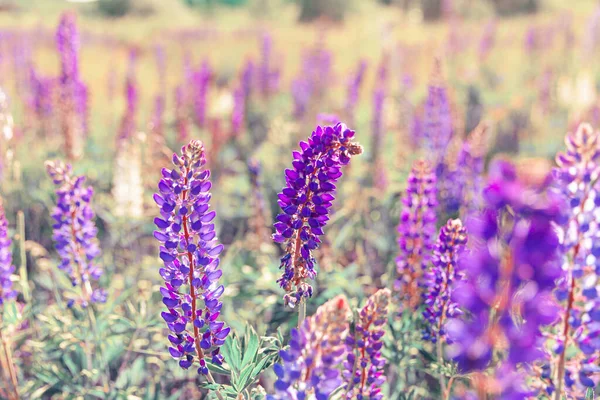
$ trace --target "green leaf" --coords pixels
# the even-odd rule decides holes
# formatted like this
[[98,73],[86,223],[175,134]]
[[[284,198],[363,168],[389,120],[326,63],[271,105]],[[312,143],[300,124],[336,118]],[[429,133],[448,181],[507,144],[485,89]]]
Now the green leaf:
[[250,328],[248,334],[249,336],[247,346],[244,353],[242,361],[242,367],[243,367],[254,362],[258,353],[259,347],[259,338],[253,328]]
[[589,388],[586,390],[585,399],[586,400],[594,400],[595,397],[593,388]]
[[223,375],[230,376],[232,372],[226,369],[222,366],[215,364],[211,362],[207,362],[207,368],[212,372]]

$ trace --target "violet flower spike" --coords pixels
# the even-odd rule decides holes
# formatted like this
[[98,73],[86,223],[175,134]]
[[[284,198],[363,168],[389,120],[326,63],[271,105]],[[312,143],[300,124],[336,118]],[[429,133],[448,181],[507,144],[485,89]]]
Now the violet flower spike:
[[348,321],[352,313],[344,296],[338,296],[319,307],[314,315],[305,319],[300,327],[291,331],[291,337],[288,348],[279,352],[282,362],[274,366],[274,371],[277,377],[275,384],[275,394],[267,395],[267,400],[299,400],[311,398],[320,399],[328,399],[332,392],[344,384],[337,366],[342,362],[346,349],[345,341],[348,334],[349,326]]
[[496,370],[496,376],[482,374],[481,389],[501,398],[525,399],[532,393],[523,383],[513,379],[500,379],[518,372],[526,374],[521,365],[536,362],[543,356],[542,347],[543,341],[542,328],[551,324],[558,318],[558,308],[551,297],[557,280],[562,274],[560,262],[560,247],[554,223],[559,222],[563,203],[554,193],[548,190],[550,180],[543,163],[530,162],[519,169],[506,162],[497,162],[492,168],[484,196],[486,203],[479,219],[474,220],[470,227],[471,237],[476,244],[471,252],[460,259],[460,268],[464,268],[466,280],[457,284],[452,297],[465,312],[464,317],[450,319],[446,325],[448,335],[452,340],[448,354],[454,358],[462,372],[485,371],[489,366],[495,350],[500,349],[506,351],[506,358]]
[[15,272],[15,267],[12,262],[12,251],[11,253],[12,242],[9,235],[8,228],[8,222],[6,218],[4,207],[2,203],[2,199],[0,199],[0,318],[3,311],[3,304],[12,299],[16,298],[17,294],[13,287],[11,276]]
[[459,317],[462,313],[457,304],[451,298],[456,282],[464,279],[463,272],[458,270],[458,262],[467,242],[467,232],[460,219],[450,219],[441,229],[433,251],[431,267],[425,272],[423,282],[424,291],[423,296],[425,307],[423,314],[427,322],[424,334],[424,339],[435,343],[439,340],[447,340],[444,327],[446,319]]
[[210,171],[204,168],[206,163],[204,147],[201,141],[194,140],[182,148],[181,155],[173,154],[174,169],[162,169],[162,178],[158,185],[159,192],[153,196],[160,209],[160,215],[154,221],[158,229],[153,235],[160,243],[159,255],[165,265],[159,271],[161,276],[165,281],[165,286],[160,289],[167,310],[161,314],[171,332],[168,338],[170,342],[169,352],[179,363],[182,368],[187,369],[194,365],[198,368],[198,373],[210,377],[207,361],[220,365],[223,361],[220,349],[230,331],[223,322],[218,320],[222,304],[219,299],[225,288],[218,282],[223,272],[219,268],[219,257],[224,245],[218,244],[213,221],[216,215],[215,211],[209,211],[210,191]]
[[276,217],[274,241],[285,245],[285,254],[281,259],[280,268],[284,269],[282,276],[277,281],[286,292],[284,299],[285,304],[294,307],[304,299],[312,296],[312,286],[306,281],[316,278],[315,261],[311,252],[318,248],[321,241],[318,237],[324,234],[323,229],[329,219],[329,211],[335,198],[336,182],[342,175],[341,167],[350,163],[351,157],[362,153],[362,148],[357,142],[352,142],[355,132],[347,128],[344,124],[339,123],[334,126],[318,126],[306,142],[300,142],[301,151],[293,151],[293,168],[285,171],[286,185],[280,194],[278,203],[284,212]]
[[[557,396],[584,397],[586,389],[597,385],[599,378],[596,370],[600,354],[600,310],[600,247],[597,243],[600,230],[600,217],[597,212],[600,196],[598,181],[600,177],[600,133],[587,124],[581,124],[575,132],[567,134],[565,140],[567,151],[556,155],[556,162],[558,166],[554,171],[557,182],[557,188],[569,204],[566,213],[567,221],[560,226],[561,247],[565,254],[563,268],[565,275],[556,291],[556,296],[561,303],[561,321],[551,333],[549,342],[555,343],[553,351],[558,357],[548,357],[555,360],[549,368],[548,386]],[[575,347],[577,351],[569,350]]]
[[57,204],[52,214],[55,223],[53,227],[53,237],[56,249],[61,259],[59,269],[63,270],[70,278],[73,286],[81,288],[81,296],[76,299],[70,299],[68,305],[72,306],[77,303],[86,308],[90,303],[104,303],[106,299],[106,291],[100,288],[93,288],[92,284],[98,281],[103,272],[96,260],[100,255],[101,251],[97,237],[97,229],[93,221],[95,216],[91,206],[93,191],[92,186],[85,186],[85,176],[73,176],[71,165],[59,161],[46,161],[45,166],[56,187]]
[[421,301],[421,279],[428,265],[433,247],[436,230],[436,215],[435,211],[437,206],[436,193],[436,177],[429,163],[423,160],[419,160],[414,164],[409,176],[405,195],[402,201],[403,205],[398,228],[399,238],[398,236],[399,255],[396,260],[397,278],[394,286],[399,298],[401,309],[416,309]]
[[346,339],[347,351],[347,358],[345,362],[343,375],[346,382],[346,400],[359,398],[375,400],[383,400],[382,386],[386,379],[384,372],[385,360],[380,352],[383,346],[384,327],[387,322],[388,309],[391,298],[391,292],[388,288],[379,290],[370,297],[359,313],[355,328],[354,336],[348,335]]

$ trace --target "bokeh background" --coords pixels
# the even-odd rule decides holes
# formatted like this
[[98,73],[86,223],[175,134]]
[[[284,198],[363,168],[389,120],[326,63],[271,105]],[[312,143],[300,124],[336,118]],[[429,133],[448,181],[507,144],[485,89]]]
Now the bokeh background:
[[[406,177],[413,162],[424,154],[417,143],[429,84],[444,84],[449,92],[455,138],[448,151],[456,151],[478,124],[488,126],[480,145],[485,157],[552,158],[563,145],[564,134],[585,119],[597,127],[600,119],[600,66],[600,4],[591,0],[186,0],[100,0],[96,1],[6,0],[0,1],[0,87],[2,91],[2,198],[15,240],[15,264],[21,268],[16,285],[28,288],[4,319],[10,321],[36,320],[35,328],[26,324],[13,333],[25,398],[121,398],[126,399],[204,398],[193,376],[179,369],[168,356],[161,312],[158,246],[152,236],[157,209],[152,200],[161,169],[168,166],[171,154],[193,137],[204,141],[213,182],[212,208],[217,210],[217,232],[226,249],[221,262],[224,273],[223,319],[241,336],[251,327],[272,342],[270,366],[285,335],[296,322],[296,314],[285,309],[277,282],[280,248],[270,241],[273,217],[278,211],[277,196],[298,141],[308,137],[317,124],[340,120],[354,129],[366,152],[354,160],[342,182],[322,249],[318,253],[319,273],[308,314],[336,294],[345,293],[355,306],[378,287],[391,286],[395,278],[396,232]],[[88,90],[80,153],[70,158],[76,173],[86,175],[95,192],[94,203],[105,272],[100,283],[109,290],[109,302],[98,311],[99,332],[92,341],[103,358],[88,372],[79,353],[90,337],[85,315],[67,311],[58,294],[69,281],[56,270],[50,213],[54,203],[53,185],[45,173],[44,160],[69,157],[59,123],[60,105],[52,83],[61,72],[55,34],[61,15],[67,12],[76,15],[81,41],[80,75]],[[387,355],[391,365],[385,398],[437,398],[436,383],[426,372],[431,350],[408,320],[401,320],[390,337],[396,343]],[[268,368],[243,394],[260,396],[257,384],[271,389],[274,375]],[[240,126],[234,129],[239,91],[246,87]],[[89,378],[105,370],[109,380]],[[199,107],[206,115],[200,123]]]

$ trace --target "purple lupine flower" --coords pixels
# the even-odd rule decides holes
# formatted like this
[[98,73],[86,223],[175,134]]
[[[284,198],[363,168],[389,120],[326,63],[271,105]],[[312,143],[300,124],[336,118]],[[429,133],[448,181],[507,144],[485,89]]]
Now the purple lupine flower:
[[429,163],[420,159],[413,166],[409,176],[405,195],[402,200],[403,204],[398,231],[399,235],[398,242],[400,253],[396,260],[397,278],[395,285],[401,304],[401,308],[415,309],[421,300],[421,279],[431,257],[436,229],[436,177]]
[[11,274],[16,270],[12,262],[12,257],[11,248],[12,242],[9,235],[8,228],[8,222],[6,218],[4,207],[0,198],[0,314],[3,310],[2,305],[8,301],[16,297],[17,293],[13,288],[11,277]]
[[292,330],[288,349],[279,351],[283,363],[274,365],[274,371],[277,377],[275,384],[275,394],[267,396],[267,400],[300,400],[308,398],[323,399],[328,399],[332,392],[342,385],[342,377],[337,367],[343,360],[346,349],[345,341],[348,334],[351,311],[344,296],[338,296],[319,307],[314,315],[305,319],[300,328]]
[[169,351],[173,358],[178,359],[180,367],[187,369],[196,363],[199,374],[208,375],[207,360],[220,365],[224,359],[219,351],[231,329],[218,319],[222,305],[219,299],[225,288],[218,283],[223,271],[219,269],[219,257],[224,245],[218,244],[213,221],[216,215],[215,211],[209,211],[210,191],[210,171],[204,168],[206,162],[203,142],[194,140],[182,148],[181,155],[173,154],[174,170],[162,169],[162,178],[158,185],[159,192],[153,196],[160,209],[160,215],[154,221],[158,229],[153,235],[160,243],[159,255],[165,266],[159,270],[161,276],[165,281],[165,286],[160,289],[167,311],[161,313],[171,333],[168,337],[171,345]]
[[253,60],[248,60],[245,64],[241,73],[240,79],[242,91],[246,100],[251,96],[255,83],[255,66]]
[[195,121],[199,128],[204,128],[206,123],[206,118],[209,84],[212,77],[212,70],[207,60],[205,60],[198,71],[194,72],[193,76],[194,94],[194,107]]
[[292,94],[294,102],[294,117],[299,118],[303,117],[309,109],[312,100],[322,98],[326,92],[327,86],[331,84],[332,77],[331,76],[332,53],[326,49],[322,48],[320,44],[316,47],[305,52],[302,57],[302,68],[297,78],[292,81]]
[[240,134],[242,130],[244,125],[245,109],[245,105],[246,97],[244,94],[244,89],[241,87],[234,89],[233,97],[234,101],[231,117],[231,133],[234,137]]
[[384,125],[383,110],[386,93],[383,84],[375,89],[373,96],[373,100],[372,129],[372,153],[371,157],[373,162],[377,161],[380,156],[385,126]]
[[279,70],[271,70],[271,66],[273,42],[271,34],[266,32],[262,35],[261,42],[261,58],[258,71],[258,79],[261,93],[265,97],[267,97],[274,93],[278,90],[279,82]]
[[312,86],[309,80],[304,77],[300,76],[292,81],[291,88],[291,92],[294,103],[294,107],[293,114],[294,118],[301,119],[307,112],[310,104],[312,93]]
[[177,133],[177,138],[179,142],[186,142],[189,137],[189,120],[186,105],[184,89],[182,84],[175,89],[175,121]]
[[364,307],[360,310],[355,327],[355,335],[347,335],[346,342],[348,355],[344,365],[344,378],[347,384],[346,389],[346,399],[364,399],[379,400],[383,399],[382,386],[386,379],[384,373],[385,360],[382,356],[381,349],[383,345],[382,338],[384,334],[384,327],[387,322],[388,307],[391,299],[391,293],[389,289],[381,289],[369,297]]
[[495,350],[506,349],[506,358],[496,372],[495,385],[482,380],[488,393],[504,398],[525,399],[529,393],[520,381],[507,379],[502,385],[498,378],[515,373],[528,374],[519,366],[540,360],[542,354],[542,328],[556,321],[558,309],[551,296],[556,281],[561,275],[559,239],[554,225],[560,218],[562,202],[548,187],[551,182],[543,163],[531,162],[519,169],[507,162],[499,161],[491,169],[488,184],[484,192],[485,207],[478,219],[474,219],[469,226],[470,234],[475,243],[471,252],[464,255],[460,261],[460,268],[464,269],[466,280],[458,283],[453,294],[453,299],[467,313],[461,318],[450,319],[446,325],[447,331],[453,342],[449,348],[449,355],[457,361],[459,369],[463,372],[482,371],[488,368]]
[[467,140],[465,140],[458,155],[456,172],[452,178],[452,182],[449,188],[456,194],[457,207],[461,217],[466,220],[467,216],[479,212],[482,207],[483,174],[485,165],[486,142],[486,135],[488,128],[488,124],[482,123],[472,132]]
[[97,229],[93,221],[95,215],[91,207],[93,188],[85,185],[85,176],[74,176],[71,166],[60,161],[47,161],[45,165],[48,173],[56,186],[57,204],[52,214],[55,223],[53,227],[53,238],[55,242],[55,247],[61,259],[59,268],[68,275],[74,288],[80,287],[81,293],[76,299],[69,299],[69,305],[79,304],[83,307],[87,307],[89,303],[102,303],[106,301],[106,291],[100,288],[93,288],[92,284],[98,281],[103,272],[101,268],[96,261],[101,252],[97,238]]
[[355,108],[359,100],[360,89],[362,85],[368,64],[367,64],[366,60],[361,60],[358,65],[357,69],[347,82],[347,89],[345,109],[346,118],[353,118]]
[[61,128],[65,136],[65,145],[67,156],[72,159],[82,156],[82,141],[86,128],[86,122],[88,93],[85,84],[80,80],[79,71],[79,53],[80,41],[76,23],[76,16],[72,13],[63,13],[56,34],[56,39],[61,65],[61,71],[59,79],[61,114]]
[[293,151],[293,169],[285,169],[286,185],[279,195],[279,204],[284,212],[276,217],[277,221],[274,225],[276,232],[273,236],[273,241],[285,244],[285,254],[281,259],[280,268],[285,269],[278,283],[286,290],[285,303],[293,307],[304,299],[312,296],[312,287],[305,281],[316,277],[315,262],[312,253],[320,244],[319,236],[324,234],[323,229],[329,219],[329,209],[332,205],[337,181],[342,175],[341,167],[350,163],[351,157],[362,153],[362,148],[357,142],[352,142],[355,132],[347,128],[344,124],[339,123],[334,126],[317,127],[307,142],[300,142],[301,151]]
[[[553,383],[562,396],[564,387],[567,397],[583,397],[587,387],[595,387],[598,382],[598,375],[591,371],[600,358],[600,311],[600,280],[598,276],[600,272],[600,247],[597,243],[600,221],[596,208],[600,201],[600,192],[596,182],[600,174],[600,134],[587,124],[581,124],[574,133],[568,133],[565,140],[567,151],[557,155],[556,160],[558,167],[554,172],[558,188],[568,202],[567,220],[560,228],[561,246],[566,255],[563,267],[566,273],[555,294],[561,303],[561,319],[552,336],[552,342],[556,343],[553,350],[558,356],[556,363],[551,368],[559,379]],[[567,379],[565,372],[571,373],[576,379]]]
[[435,342],[446,339],[446,335],[444,326],[447,318],[455,318],[462,314],[456,303],[452,299],[452,293],[457,282],[464,279],[463,273],[458,268],[458,262],[467,241],[467,233],[460,219],[451,219],[440,229],[440,233],[433,250],[432,265],[424,274],[423,285],[424,289],[423,296],[425,307],[423,314],[427,322],[423,339]]
[[152,116],[151,121],[151,130],[153,134],[157,136],[162,138],[164,134],[164,124],[165,102],[165,98],[161,95],[157,95],[154,100],[154,107]]
[[52,100],[53,98],[53,92],[56,80],[52,77],[40,76],[32,65],[30,68],[30,82],[32,97],[32,102],[31,106],[34,111],[37,118],[41,121],[43,121],[52,116],[54,104]]
[[136,122],[137,112],[139,104],[139,100],[138,87],[136,78],[137,50],[130,50],[125,86],[126,108],[122,119],[118,139],[118,143],[129,139],[134,135],[137,128]]
[[64,13],[61,17],[59,25],[56,34],[56,41],[61,63],[60,82],[65,85],[68,82],[75,82],[79,81],[79,59],[80,39],[77,27],[76,15],[73,13]]
[[428,90],[428,95],[424,107],[423,126],[422,124],[424,144],[426,150],[430,155],[430,160],[439,179],[442,174],[444,166],[444,156],[453,134],[452,122],[450,106],[446,88],[443,84],[434,81],[430,83]]

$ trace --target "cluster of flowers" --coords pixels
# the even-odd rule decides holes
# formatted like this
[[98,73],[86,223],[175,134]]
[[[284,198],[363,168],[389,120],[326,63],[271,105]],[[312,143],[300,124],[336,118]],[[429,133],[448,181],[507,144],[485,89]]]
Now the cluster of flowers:
[[5,214],[4,207],[0,198],[0,316],[2,313],[3,308],[2,306],[5,302],[16,297],[16,292],[13,287],[11,276],[15,269],[14,265],[12,263],[12,255],[11,248],[12,242],[9,235],[8,228],[8,222]]
[[[383,328],[386,321],[391,295],[389,289],[381,289],[370,297],[359,313],[352,333],[348,322],[352,313],[345,297],[339,296],[319,307],[314,315],[306,319],[299,328],[292,331],[288,348],[279,352],[283,363],[275,365],[274,370],[277,376],[274,394],[266,397],[271,400],[294,399],[298,400],[308,398],[327,399],[336,389],[343,388],[347,399],[366,398],[377,400],[382,399],[381,386],[385,381],[383,370],[385,362],[381,355]],[[343,372],[338,368],[343,363]]]
[[355,133],[340,122],[334,126],[317,127],[307,142],[300,142],[301,151],[293,152],[293,169],[285,170],[286,186],[279,195],[279,204],[283,212],[276,217],[274,241],[285,245],[285,253],[281,260],[281,266],[284,270],[283,275],[278,280],[280,286],[286,290],[285,303],[293,308],[304,299],[312,296],[313,288],[306,280],[316,278],[315,260],[311,253],[322,243],[319,237],[324,234],[323,228],[329,219],[329,211],[335,198],[336,182],[342,175],[341,167],[350,163],[351,157],[362,153],[362,146],[352,141]]
[[52,214],[55,223],[53,227],[53,237],[56,249],[61,259],[59,266],[69,277],[73,287],[79,287],[81,291],[80,296],[69,299],[69,305],[79,304],[83,307],[87,307],[90,303],[102,303],[106,301],[106,293],[102,288],[92,288],[92,282],[99,279],[103,271],[96,262],[101,253],[97,237],[97,229],[93,221],[95,216],[91,206],[93,191],[92,186],[85,186],[85,176],[74,176],[71,165],[58,161],[47,161],[46,166],[47,171],[56,186],[57,204]]
[[171,344],[169,351],[174,358],[179,359],[179,365],[186,370],[196,363],[199,374],[208,375],[207,359],[215,364],[221,364],[223,360],[220,349],[230,331],[219,318],[222,303],[219,299],[225,288],[218,283],[223,271],[219,267],[219,257],[224,245],[218,244],[213,221],[216,215],[215,211],[209,211],[210,191],[210,171],[204,168],[206,161],[203,143],[195,140],[182,148],[180,156],[173,154],[173,170],[164,169],[154,199],[160,210],[160,215],[154,221],[158,229],[153,236],[161,243],[159,255],[165,265],[159,271],[166,284],[160,289],[167,311],[161,313],[171,333],[168,337]]
[[[467,314],[462,318],[453,318],[445,325],[452,342],[448,350],[462,372],[479,374],[476,381],[477,390],[506,398],[525,398],[532,394],[523,379],[513,379],[517,376],[523,377],[527,374],[519,367],[524,363],[534,363],[542,357],[543,336],[542,329],[556,320],[559,311],[551,296],[557,279],[562,275],[560,260],[560,245],[554,224],[560,222],[562,202],[549,188],[551,180],[545,164],[528,163],[520,169],[504,161],[492,165],[489,181],[484,191],[485,206],[478,218],[473,218],[469,228],[470,234],[476,244],[472,247],[472,251],[460,259],[460,268],[465,272],[465,280],[458,282],[452,297]],[[483,374],[490,366],[497,350],[503,350],[507,357],[495,367],[495,374]]]

